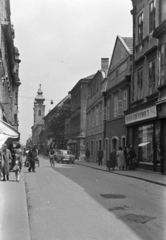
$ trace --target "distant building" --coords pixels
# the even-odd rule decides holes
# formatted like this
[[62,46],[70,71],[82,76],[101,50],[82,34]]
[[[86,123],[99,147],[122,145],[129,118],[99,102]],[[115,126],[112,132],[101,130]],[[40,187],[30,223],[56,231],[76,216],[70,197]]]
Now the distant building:
[[34,109],[34,125],[32,127],[32,139],[33,145],[35,145],[39,147],[40,143],[39,135],[43,129],[44,125],[44,121],[43,119],[45,115],[45,107],[44,103],[45,99],[43,96],[43,93],[41,88],[41,84],[40,83],[36,98],[35,99],[34,106],[33,111]]
[[[63,113],[66,111],[65,106],[66,104],[64,103],[67,103],[67,107],[68,107],[67,111],[70,111],[70,101],[71,97],[69,93],[65,98],[64,98],[50,111],[48,113],[43,119],[44,121],[44,131],[42,132],[41,133],[41,144],[43,144],[44,148],[48,150],[52,146],[55,148],[62,149],[66,149],[67,147],[67,141],[65,138],[65,120],[61,119],[62,120],[61,124],[62,130],[62,132],[55,133],[50,127],[51,122],[50,124],[51,119],[57,120],[55,119],[58,118],[59,118],[59,113],[62,109]],[[54,126],[56,129],[56,122]],[[44,142],[42,143],[43,140],[42,139],[44,139]],[[59,124],[58,121],[57,124]],[[63,122],[64,120],[64,124]]]
[[70,122],[68,119],[68,123],[70,126],[70,139],[68,139],[68,143],[67,144],[68,146],[75,155],[77,159],[82,158],[84,158],[85,154],[85,146],[86,126],[86,109],[88,93],[88,89],[87,87],[94,75],[92,75],[79,80],[77,83],[70,92],[71,96],[71,115]]
[[104,137],[104,101],[103,92],[105,92],[107,88],[107,76],[109,64],[109,59],[107,58],[102,58],[101,61],[101,69],[97,71],[89,83],[87,87],[88,87],[87,110],[86,108],[86,123],[87,121],[86,128],[86,148],[89,149],[90,153],[90,161],[95,162],[96,162],[97,158],[97,152],[99,148],[103,149]]
[[106,154],[106,158],[109,159],[110,152],[114,149],[117,151],[120,146],[124,148],[127,144],[127,133],[125,123],[124,112],[129,108],[130,104],[130,90],[131,74],[132,60],[133,42],[132,37],[125,37],[117,36],[114,47],[112,55],[108,72],[107,83],[107,91],[105,95],[106,118],[105,150]]

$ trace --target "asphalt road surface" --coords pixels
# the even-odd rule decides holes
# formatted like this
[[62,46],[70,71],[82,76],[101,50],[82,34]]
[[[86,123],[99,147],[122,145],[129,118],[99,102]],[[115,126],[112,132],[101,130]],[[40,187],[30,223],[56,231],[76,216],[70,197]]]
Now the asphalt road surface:
[[144,181],[105,172],[99,170],[86,167],[75,164],[55,164],[55,169],[51,168],[48,159],[40,158],[40,167],[36,167],[36,173],[30,173],[25,168],[25,180],[31,238],[33,240],[109,240],[166,240],[166,187],[149,183]]

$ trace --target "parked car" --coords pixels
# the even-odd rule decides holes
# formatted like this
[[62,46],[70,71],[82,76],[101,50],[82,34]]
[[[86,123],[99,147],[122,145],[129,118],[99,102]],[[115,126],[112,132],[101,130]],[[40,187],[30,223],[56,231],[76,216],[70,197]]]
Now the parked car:
[[58,164],[59,162],[66,163],[64,162],[68,163],[74,163],[75,159],[75,157],[70,150],[56,150],[54,156],[54,158]]

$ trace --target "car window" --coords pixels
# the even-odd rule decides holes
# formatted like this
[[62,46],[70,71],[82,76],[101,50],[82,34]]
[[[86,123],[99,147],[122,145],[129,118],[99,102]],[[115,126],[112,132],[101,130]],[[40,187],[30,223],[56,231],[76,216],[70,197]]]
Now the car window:
[[57,154],[61,154],[61,151],[56,151]]
[[67,152],[68,154],[72,154],[71,151],[68,150]]
[[63,150],[62,152],[63,154],[67,154],[69,153],[65,150]]

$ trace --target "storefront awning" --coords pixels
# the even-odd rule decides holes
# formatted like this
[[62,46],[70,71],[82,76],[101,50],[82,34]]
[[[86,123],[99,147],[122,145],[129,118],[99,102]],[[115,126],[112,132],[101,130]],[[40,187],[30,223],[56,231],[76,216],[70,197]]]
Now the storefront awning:
[[8,138],[14,138],[12,139],[19,138],[19,134],[20,135],[18,131],[15,129],[9,124],[0,119],[0,148],[3,145]]

